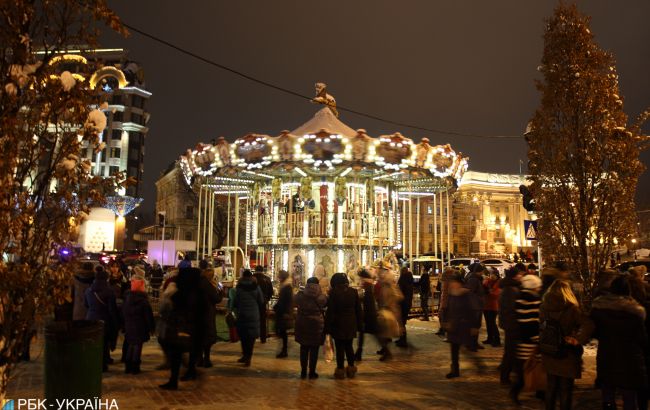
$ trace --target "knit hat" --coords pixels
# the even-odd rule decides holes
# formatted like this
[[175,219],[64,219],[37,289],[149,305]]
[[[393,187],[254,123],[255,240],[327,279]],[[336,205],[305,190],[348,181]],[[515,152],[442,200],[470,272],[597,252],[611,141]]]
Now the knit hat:
[[542,281],[538,276],[534,275],[525,275],[521,280],[521,287],[524,289],[528,289],[532,290],[534,289],[538,289],[542,287]]
[[145,292],[145,281],[143,277],[138,275],[132,277],[131,282],[131,291],[136,292]]
[[310,277],[307,281],[306,283],[309,284],[319,284],[319,282],[318,278],[314,277]]

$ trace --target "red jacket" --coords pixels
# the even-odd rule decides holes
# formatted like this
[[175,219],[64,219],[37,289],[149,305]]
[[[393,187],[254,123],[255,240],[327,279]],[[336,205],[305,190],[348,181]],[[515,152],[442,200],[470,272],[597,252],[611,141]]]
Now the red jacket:
[[483,283],[485,290],[485,300],[484,311],[498,311],[498,303],[499,297],[501,290],[498,285],[499,281],[498,279],[493,280],[489,278],[486,278]]

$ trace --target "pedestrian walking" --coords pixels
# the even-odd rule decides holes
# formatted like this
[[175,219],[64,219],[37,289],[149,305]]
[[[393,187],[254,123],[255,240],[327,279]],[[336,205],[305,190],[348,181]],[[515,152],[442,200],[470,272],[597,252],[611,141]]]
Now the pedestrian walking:
[[478,332],[480,329],[482,322],[482,316],[485,303],[485,291],[483,285],[483,275],[486,269],[481,263],[474,263],[469,266],[470,272],[466,277],[464,286],[470,291],[468,300],[471,308],[474,312],[474,328],[478,330],[473,334],[474,342],[471,348],[472,350],[483,349],[483,346],[478,344]]
[[151,287],[152,291],[152,295],[155,299],[159,297],[160,289],[162,285],[164,278],[164,272],[162,268],[159,264],[157,260],[154,259],[149,274],[150,280],[149,278],[149,283]]
[[268,275],[265,274],[264,269],[261,265],[257,265],[253,275],[256,280],[259,287],[262,292],[264,304],[260,309],[260,343],[266,343],[268,335],[267,324],[267,309],[269,302],[273,296],[274,291],[271,279]]
[[108,284],[108,274],[104,269],[98,269],[95,274],[95,278],[91,286],[85,292],[84,300],[86,311],[86,320],[98,320],[103,321],[104,326],[103,343],[103,371],[108,371],[108,364],[113,362],[110,356],[110,352],[114,350],[116,345],[117,334],[119,330],[119,315],[114,293]]
[[439,321],[439,329],[436,334],[440,336],[444,336],[446,331],[445,330],[447,323],[448,299],[448,288],[449,282],[454,275],[460,275],[453,267],[445,268],[438,281],[439,293],[438,315]]
[[395,342],[396,346],[405,348],[408,347],[406,325],[412,305],[414,289],[414,280],[413,275],[409,268],[405,267],[401,269],[398,281],[398,285],[403,297],[400,303],[401,317],[400,329],[401,333],[400,338]]
[[424,321],[429,321],[429,299],[431,296],[431,284],[429,271],[425,270],[420,277],[419,284],[420,304]]
[[[328,303],[328,307],[325,318],[325,324],[326,332],[331,335],[335,342],[336,358],[337,366],[334,376],[336,379],[353,378],[357,370],[354,357],[353,340],[356,336],[358,331],[362,326],[361,322],[362,318],[361,306],[357,291],[349,287],[349,282],[346,273],[337,273],[332,276],[330,285],[331,287]],[[348,366],[345,367],[346,358]]]
[[242,363],[247,367],[250,366],[254,347],[255,339],[260,335],[260,310],[264,304],[264,301],[262,293],[250,270],[245,269],[235,288],[235,296],[232,304],[236,319],[236,325],[242,348],[242,356],[237,362]]
[[140,370],[142,347],[145,342],[149,340],[150,336],[155,330],[155,325],[152,308],[149,303],[147,296],[144,277],[138,275],[134,275],[131,280],[131,289],[125,293],[125,299],[122,308],[124,323],[125,338],[127,343],[127,350],[125,360],[125,373],[138,374]]
[[323,294],[318,283],[318,278],[312,277],[307,280],[305,288],[296,294],[294,300],[297,311],[295,330],[295,340],[300,346],[300,354],[301,378],[317,379],[318,375],[316,371],[319,349],[325,339],[324,322],[325,309],[327,304],[327,296]]
[[482,374],[484,367],[481,358],[476,354],[474,333],[478,331],[476,327],[476,312],[472,303],[473,296],[471,290],[463,286],[462,278],[459,276],[454,276],[449,279],[448,296],[448,320],[447,337],[450,343],[451,359],[451,370],[445,377],[449,379],[455,378],[460,376],[459,356],[461,346],[467,347],[468,351],[472,352],[471,357]]
[[293,317],[293,290],[292,281],[289,276],[289,273],[285,270],[280,270],[278,274],[278,279],[280,282],[278,299],[273,308],[275,315],[276,334],[281,340],[281,347],[280,351],[276,356],[276,358],[286,358],[288,355],[288,330],[293,327],[294,318]]
[[200,333],[201,339],[196,347],[196,364],[207,369],[213,366],[211,359],[211,347],[217,342],[216,313],[216,306],[223,298],[223,293],[218,282],[216,280],[213,269],[206,263],[200,263],[201,273],[201,278],[199,284],[200,298],[200,302],[204,310],[203,317],[205,321]]
[[497,324],[498,304],[500,292],[499,283],[499,275],[496,269],[492,268],[489,273],[488,277],[485,278],[483,284],[485,295],[485,303],[483,311],[486,325],[487,335],[487,339],[481,342],[484,344],[489,344],[494,347],[501,347],[501,340]]
[[582,358],[583,349],[578,340],[579,328],[585,322],[577,300],[568,282],[564,280],[555,280],[544,296],[540,308],[540,323],[541,327],[540,340],[540,348],[542,355],[542,361],[547,374],[547,387],[545,398],[547,410],[554,410],[558,401],[561,410],[570,410],[572,406],[572,399],[574,380],[581,378]]
[[647,388],[648,381],[645,357],[648,341],[645,325],[646,313],[644,308],[631,297],[629,280],[627,275],[620,275],[612,281],[609,292],[594,299],[590,316],[593,325],[591,334],[598,339],[598,350],[596,359],[597,367],[597,378],[601,388],[603,409],[616,409],[615,401],[617,392],[623,396],[624,409],[636,409],[638,405],[637,394]]
[[377,321],[377,305],[374,291],[375,281],[374,277],[367,269],[361,269],[358,274],[360,281],[361,288],[363,293],[361,305],[362,305],[362,312],[363,316],[362,327],[359,331],[357,349],[355,353],[355,361],[362,361],[363,355],[363,350],[365,338],[367,334],[377,335],[378,326]]
[[521,278],[521,289],[515,304],[515,309],[519,331],[519,336],[516,351],[516,363],[515,370],[517,378],[510,391],[510,396],[514,403],[519,405],[519,394],[524,386],[524,363],[537,352],[539,337],[539,309],[541,302],[540,292],[542,287],[542,282],[540,278],[534,275],[526,275]]
[[392,270],[392,264],[386,259],[380,261],[377,267],[378,282],[375,286],[375,295],[377,302],[378,309],[377,320],[377,338],[380,345],[380,350],[376,352],[381,356],[379,360],[384,361],[390,360],[392,356],[389,346],[390,341],[395,337],[400,335],[400,321],[401,312],[400,303],[403,298],[402,293],[395,283],[394,274]]
[[517,321],[516,305],[516,301],[519,297],[520,280],[522,276],[521,272],[514,268],[511,268],[505,271],[505,277],[499,281],[499,286],[501,290],[499,297],[498,311],[499,325],[504,331],[505,335],[504,346],[504,351],[500,366],[500,381],[502,385],[510,385],[510,373],[516,368],[516,348],[519,337],[519,325]]
[[[85,294],[86,290],[90,287],[95,279],[95,274],[93,266],[89,261],[81,265],[80,271],[74,274],[73,279],[72,293],[73,305],[72,320],[84,320],[86,316]],[[103,270],[103,266],[99,266],[96,268]]]

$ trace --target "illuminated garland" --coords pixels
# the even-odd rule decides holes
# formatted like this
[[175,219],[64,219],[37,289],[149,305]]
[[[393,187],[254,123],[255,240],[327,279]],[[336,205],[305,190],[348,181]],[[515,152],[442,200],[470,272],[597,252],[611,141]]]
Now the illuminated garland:
[[110,196],[106,198],[104,207],[114,212],[116,216],[123,217],[127,215],[140,205],[144,198],[136,198],[128,196]]

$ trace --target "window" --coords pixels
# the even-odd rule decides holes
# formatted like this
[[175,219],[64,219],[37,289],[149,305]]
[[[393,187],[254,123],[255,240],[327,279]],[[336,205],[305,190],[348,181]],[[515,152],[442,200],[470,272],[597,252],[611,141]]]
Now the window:
[[114,175],[119,172],[119,167],[117,166],[110,166],[109,169],[109,175]]
[[188,219],[193,219],[193,206],[186,206],[186,213],[185,218]]
[[123,112],[121,111],[116,111],[113,115],[113,120],[118,122],[122,122],[123,120]]
[[111,148],[110,149],[110,158],[120,158],[121,156],[121,150],[122,149],[113,147]]
[[453,252],[454,254],[458,254],[459,253],[458,250],[458,243],[454,243],[453,246]]
[[105,162],[106,160],[106,148],[104,148],[100,153],[100,160],[101,162]]
[[119,105],[123,104],[123,96],[120,94],[114,94],[112,97],[112,104],[119,104]]
[[116,129],[112,130],[111,139],[116,140],[121,140],[122,134],[122,130]]
[[429,252],[432,252],[433,250],[433,242],[429,242]]
[[191,241],[193,240],[192,237],[193,236],[191,231],[186,231],[185,234],[185,240],[187,241]]
[[138,132],[131,132],[130,135],[130,141],[134,143],[139,144],[141,141],[142,137],[142,133]]
[[432,233],[433,231],[433,226],[432,224],[428,224],[428,233]]
[[131,113],[131,122],[133,122],[137,124],[142,124],[142,115],[134,113]]
[[136,148],[131,148],[129,151],[129,160],[132,161],[137,161],[139,160],[139,156],[140,150]]
[[99,175],[101,176],[105,176],[105,170],[106,170],[105,166],[101,166],[100,168],[100,172]]
[[427,214],[431,215],[433,213],[433,209],[432,205],[427,205]]

